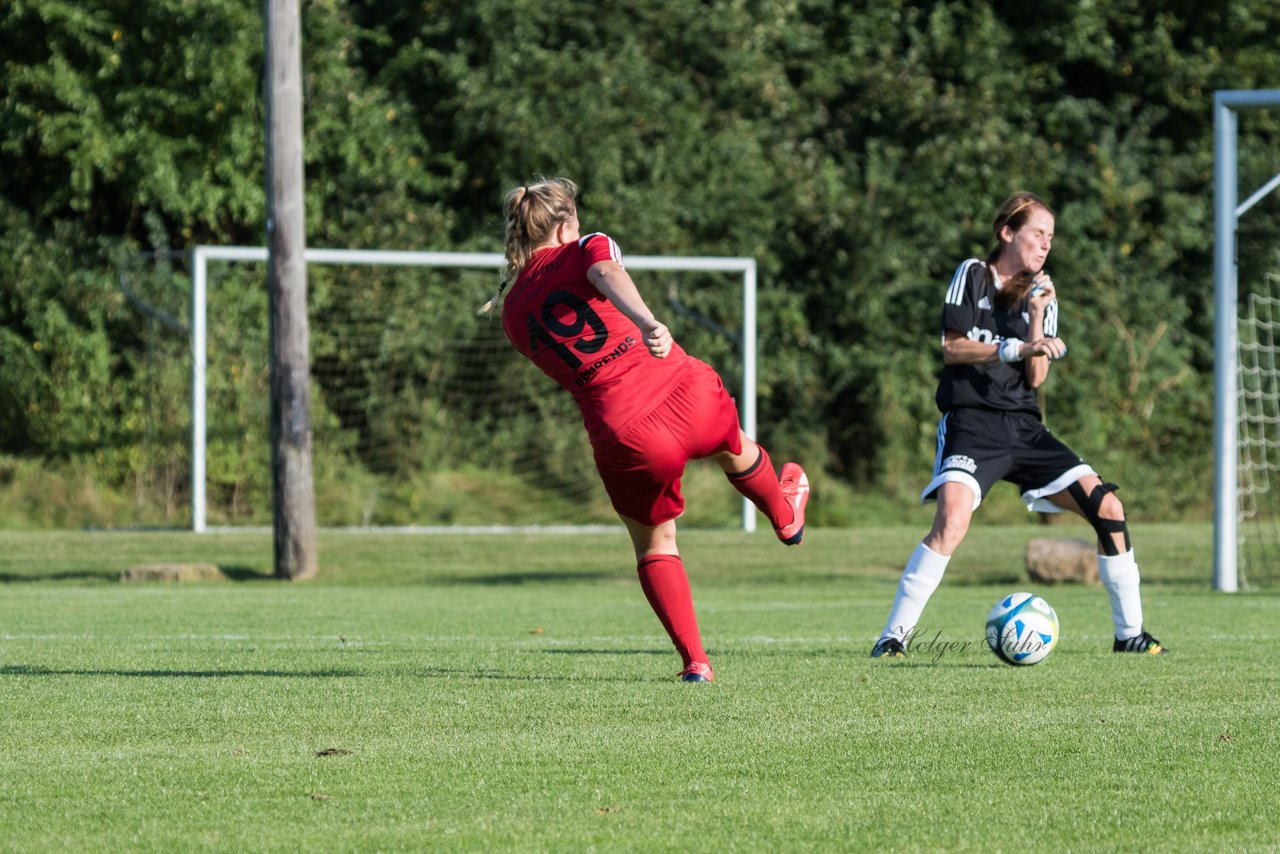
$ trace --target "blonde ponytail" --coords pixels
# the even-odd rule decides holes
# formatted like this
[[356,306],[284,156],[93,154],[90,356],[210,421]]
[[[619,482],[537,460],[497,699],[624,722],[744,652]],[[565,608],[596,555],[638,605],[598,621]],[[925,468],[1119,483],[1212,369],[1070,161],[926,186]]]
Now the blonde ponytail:
[[567,178],[543,178],[539,175],[536,183],[515,188],[506,194],[503,204],[504,222],[504,254],[507,268],[493,297],[480,308],[479,313],[487,316],[497,307],[506,288],[513,283],[530,260],[535,249],[547,241],[560,225],[576,214],[577,185]]

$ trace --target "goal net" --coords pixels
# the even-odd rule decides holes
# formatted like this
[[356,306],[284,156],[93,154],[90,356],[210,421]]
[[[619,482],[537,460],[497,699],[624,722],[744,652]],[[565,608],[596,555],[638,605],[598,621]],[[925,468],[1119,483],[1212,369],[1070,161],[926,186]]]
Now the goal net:
[[[579,412],[571,397],[524,359],[505,340],[499,312],[479,317],[476,310],[495,290],[502,260],[493,254],[368,252],[353,250],[308,250],[313,452],[317,520],[324,527],[481,528],[618,524],[597,475]],[[271,521],[268,354],[265,249],[201,246],[195,255],[193,458],[193,527],[263,525]],[[754,420],[754,263],[753,259],[633,257],[626,262],[644,296],[689,351],[718,366],[746,421]],[[696,463],[686,473],[687,520],[694,525],[725,526],[755,522],[712,464]],[[200,296],[208,307],[200,321]]]
[[1241,584],[1247,586],[1273,586],[1280,567],[1280,360],[1277,355],[1280,350],[1280,255],[1276,256],[1275,272],[1264,274],[1261,286],[1248,293],[1242,303],[1239,328],[1237,398],[1238,497],[1238,535],[1237,574]]

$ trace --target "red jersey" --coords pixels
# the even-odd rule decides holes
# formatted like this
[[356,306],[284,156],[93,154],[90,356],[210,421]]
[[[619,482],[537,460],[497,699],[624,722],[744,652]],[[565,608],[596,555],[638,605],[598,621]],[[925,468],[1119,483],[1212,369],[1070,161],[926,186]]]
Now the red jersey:
[[606,235],[597,232],[570,243],[537,251],[512,285],[503,305],[504,332],[515,348],[572,394],[579,405],[592,446],[602,448],[613,444],[635,420],[649,414],[666,399],[688,370],[689,358],[677,343],[663,360],[649,355],[637,327],[588,281],[587,271],[595,262],[623,260],[617,244]]

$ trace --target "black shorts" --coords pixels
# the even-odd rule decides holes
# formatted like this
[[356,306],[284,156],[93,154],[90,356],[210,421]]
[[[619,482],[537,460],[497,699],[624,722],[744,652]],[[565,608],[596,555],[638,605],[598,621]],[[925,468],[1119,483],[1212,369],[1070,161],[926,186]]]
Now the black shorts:
[[932,499],[943,482],[962,482],[974,491],[974,510],[998,481],[1004,480],[1016,484],[1029,511],[1060,512],[1060,508],[1046,499],[1083,477],[1097,473],[1049,431],[1039,419],[1027,413],[965,408],[957,408],[943,415],[937,430],[938,448],[931,482],[922,494],[922,502]]

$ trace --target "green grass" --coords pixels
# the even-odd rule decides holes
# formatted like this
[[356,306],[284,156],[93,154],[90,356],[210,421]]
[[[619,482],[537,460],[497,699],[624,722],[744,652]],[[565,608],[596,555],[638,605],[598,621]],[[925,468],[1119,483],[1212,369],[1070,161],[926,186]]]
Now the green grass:
[[[292,585],[268,580],[272,547],[267,535],[0,533],[0,850],[563,850],[686,851],[1116,849],[1270,849],[1280,817],[1272,782],[1280,760],[1277,661],[1280,599],[1268,593],[1227,596],[1209,592],[1211,531],[1205,524],[1135,527],[1149,625],[1174,651],[1162,659],[1111,655],[1107,598],[1098,587],[1041,589],[1060,614],[1064,640],[1044,664],[1022,670],[1001,665],[980,647],[984,614],[997,597],[1020,587],[1021,549],[1041,528],[975,528],[925,615],[926,629],[956,647],[894,664],[865,657],[887,613],[901,564],[923,531],[918,527],[812,531],[803,549],[782,549],[764,534],[688,531],[681,538],[717,683],[687,686],[673,681],[680,664],[640,593],[624,534],[464,537],[325,534],[318,580]],[[235,581],[187,585],[124,585],[116,576],[134,562],[217,562]],[[1073,526],[1050,533],[1085,536]]]

